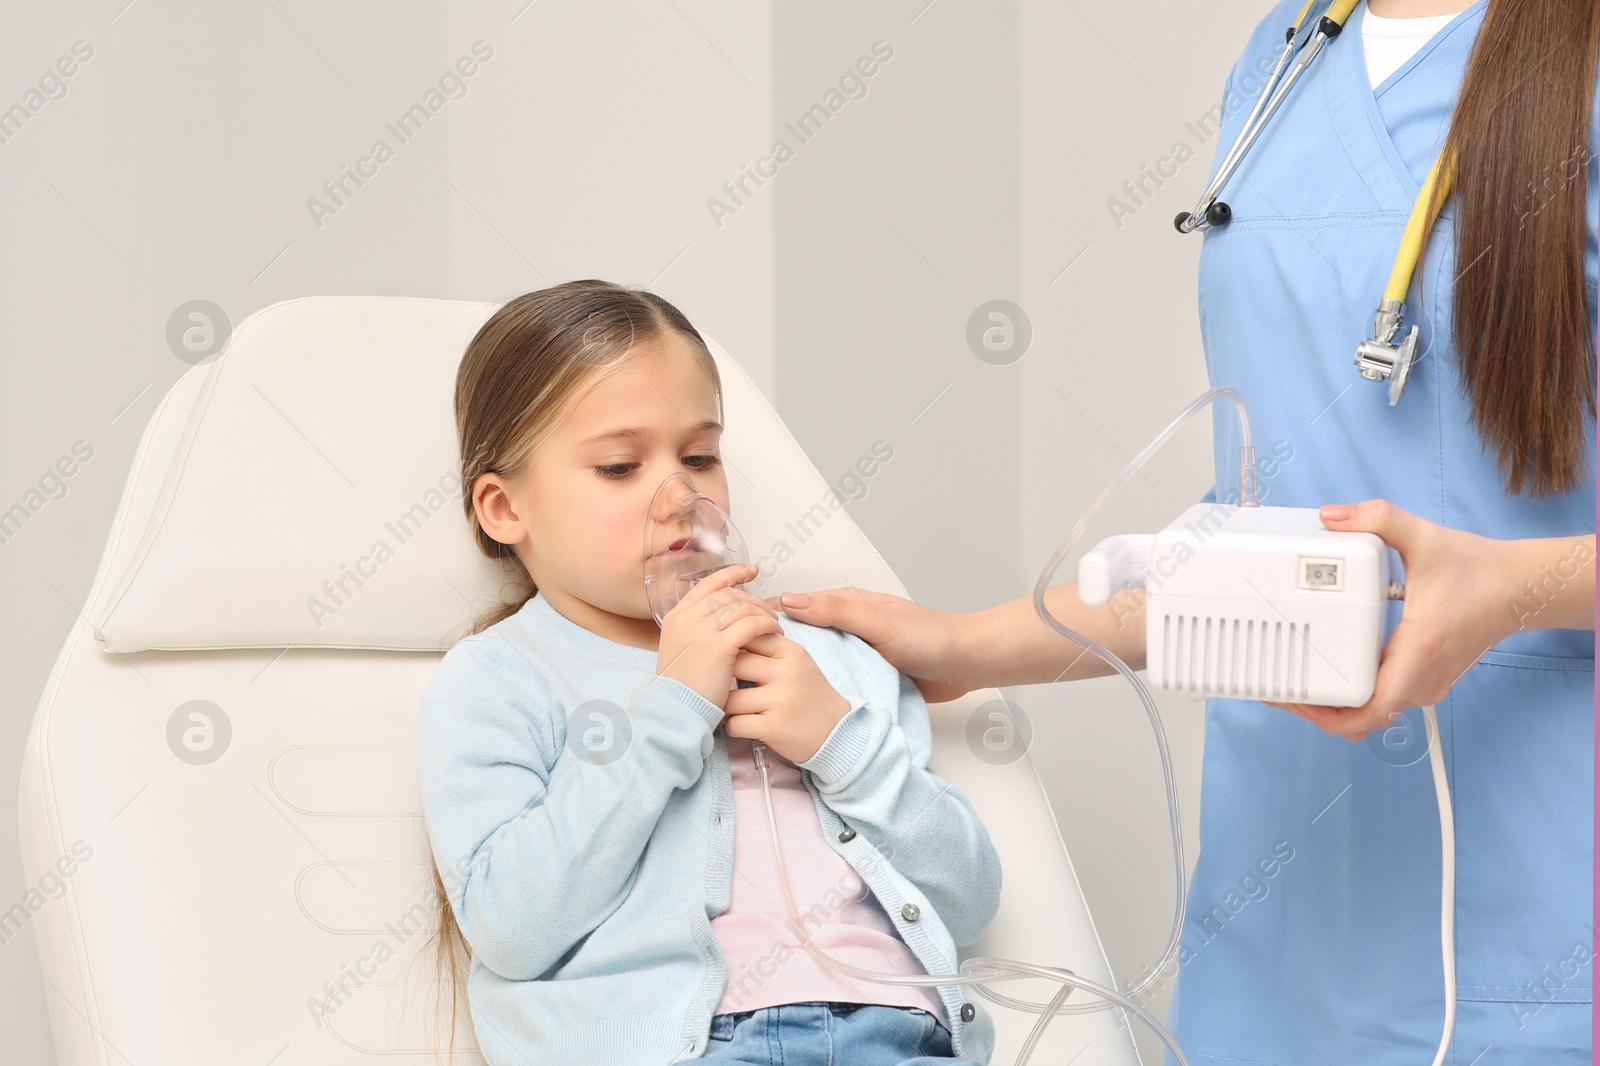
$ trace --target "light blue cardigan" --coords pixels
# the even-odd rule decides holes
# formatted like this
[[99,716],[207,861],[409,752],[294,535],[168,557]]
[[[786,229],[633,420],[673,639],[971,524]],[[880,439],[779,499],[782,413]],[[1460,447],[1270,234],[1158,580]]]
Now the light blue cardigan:
[[[467,993],[479,1045],[490,1066],[662,1064],[701,1057],[728,972],[708,919],[726,910],[730,899],[734,810],[722,710],[682,682],[655,674],[657,653],[613,642],[578,626],[537,593],[519,612],[450,648],[424,690],[419,739],[423,801],[434,858],[473,958]],[[980,937],[998,909],[1002,870],[989,836],[965,796],[928,767],[931,741],[926,705],[916,686],[855,635],[779,616],[784,634],[804,646],[851,708],[801,770],[828,843],[868,884],[907,944],[930,974],[957,971],[956,949]],[[994,1023],[969,986],[941,985],[956,1053],[988,1062],[994,1046]]]

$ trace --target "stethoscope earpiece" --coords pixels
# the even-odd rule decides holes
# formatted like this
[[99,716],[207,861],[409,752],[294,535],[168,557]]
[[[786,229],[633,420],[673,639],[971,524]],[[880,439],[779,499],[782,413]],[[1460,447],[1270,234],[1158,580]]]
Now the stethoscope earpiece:
[[1191,212],[1181,212],[1174,219],[1175,229],[1181,234],[1205,229],[1230,222],[1232,215],[1231,209],[1227,203],[1218,201],[1211,204],[1206,209],[1203,224],[1190,224],[1195,215]]

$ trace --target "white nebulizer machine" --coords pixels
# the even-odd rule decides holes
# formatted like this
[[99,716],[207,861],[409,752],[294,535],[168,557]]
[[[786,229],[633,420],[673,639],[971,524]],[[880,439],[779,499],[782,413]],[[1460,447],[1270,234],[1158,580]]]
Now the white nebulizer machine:
[[1085,606],[1102,606],[1122,587],[1145,589],[1147,672],[1151,686],[1160,692],[1337,706],[1360,706],[1372,696],[1381,648],[1385,606],[1391,591],[1387,546],[1376,534],[1325,529],[1315,508],[1238,506],[1222,503],[1195,503],[1157,534],[1126,534],[1105,539],[1078,562],[1078,593]]
[[[1110,483],[1056,551],[1036,582],[1032,601],[1041,620],[1069,641],[1100,656],[1132,685],[1150,720],[1162,767],[1173,842],[1174,920],[1159,962],[1124,990],[1103,986],[1067,968],[991,957],[968,957],[954,974],[904,975],[866,970],[830,956],[810,938],[793,896],[768,783],[767,760],[778,757],[757,740],[751,750],[766,796],[768,826],[791,927],[805,950],[833,972],[878,983],[921,986],[970,985],[994,1003],[1040,1016],[1020,1050],[1014,1066],[1024,1066],[1052,1017],[1116,1008],[1137,1018],[1158,1036],[1180,1066],[1189,1062],[1171,1033],[1139,1004],[1176,958],[1185,917],[1186,873],[1177,799],[1165,733],[1149,687],[1126,663],[1094,639],[1066,625],[1047,608],[1046,592],[1090,521],[1105,503],[1191,416],[1221,398],[1233,401],[1240,434],[1238,503],[1194,504],[1157,533],[1120,534],[1101,541],[1078,563],[1078,596],[1089,608],[1104,605],[1121,589],[1142,588],[1149,682],[1159,691],[1185,695],[1357,707],[1371,699],[1381,654],[1386,601],[1403,599],[1404,587],[1391,579],[1387,546],[1374,534],[1327,530],[1314,508],[1262,507],[1257,499],[1255,459],[1243,397],[1232,388],[1213,388],[1188,405]],[[686,475],[675,472],[658,489],[645,525],[645,587],[657,623],[699,579],[724,566],[749,561],[743,543],[726,511],[694,488]],[[1453,823],[1434,706],[1423,707],[1443,842],[1441,945],[1445,976],[1444,1033],[1432,1064],[1440,1066],[1448,1049],[1455,1011],[1453,944]],[[1048,1004],[1022,1000],[994,991],[988,983],[1041,977],[1062,985]]]

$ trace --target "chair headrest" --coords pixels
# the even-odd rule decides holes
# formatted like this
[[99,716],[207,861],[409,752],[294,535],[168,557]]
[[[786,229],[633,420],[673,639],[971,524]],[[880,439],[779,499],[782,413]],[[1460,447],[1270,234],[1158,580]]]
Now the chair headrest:
[[[457,366],[468,342],[499,304],[396,297],[306,297],[271,305],[240,322],[222,358],[189,371],[163,401],[140,444],[88,613],[102,649],[119,652],[297,646],[420,651],[447,651],[487,607],[525,592],[519,574],[480,554],[463,512],[452,403]],[[730,509],[756,556],[781,557],[783,587],[825,587],[850,581],[901,594],[904,590],[743,369],[707,336],[722,379],[726,422],[722,448],[730,469]]]

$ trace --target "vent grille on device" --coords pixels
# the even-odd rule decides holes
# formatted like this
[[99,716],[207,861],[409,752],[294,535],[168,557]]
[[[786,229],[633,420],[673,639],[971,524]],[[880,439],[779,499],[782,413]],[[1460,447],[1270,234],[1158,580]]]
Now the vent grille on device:
[[1310,625],[1280,621],[1165,614],[1163,618],[1163,690],[1231,697],[1309,702]]

